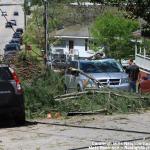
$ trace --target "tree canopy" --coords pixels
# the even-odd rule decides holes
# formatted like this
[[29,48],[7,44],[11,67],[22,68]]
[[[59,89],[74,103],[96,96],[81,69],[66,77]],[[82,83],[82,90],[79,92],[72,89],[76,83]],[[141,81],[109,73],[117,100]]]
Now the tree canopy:
[[[129,54],[132,54],[130,44],[131,44],[130,42],[132,38],[132,32],[138,29],[138,22],[136,21],[124,18],[121,14],[115,13],[106,12],[104,15],[98,18],[97,19],[94,23],[91,29],[92,36],[93,36],[95,40],[98,45],[97,46],[103,45],[108,48],[106,50],[107,55],[113,57],[122,58]],[[134,53],[134,50],[133,51]]]
[[141,29],[142,36],[146,37],[150,37],[150,0],[91,0],[91,2],[103,3],[104,4],[109,5],[116,6],[120,9],[126,10],[125,11],[129,14],[126,17],[139,19],[139,18],[145,20],[145,24],[141,24],[142,30]]

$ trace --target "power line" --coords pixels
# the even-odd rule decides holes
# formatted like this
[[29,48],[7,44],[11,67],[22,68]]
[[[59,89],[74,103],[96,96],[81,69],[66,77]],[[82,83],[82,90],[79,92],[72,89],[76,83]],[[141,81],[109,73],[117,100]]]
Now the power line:
[[[4,14],[3,16],[8,24],[8,22],[9,22],[6,16]],[[15,33],[15,31],[12,24],[11,23],[11,28]],[[3,12],[1,8],[0,9],[0,10],[3,15]]]

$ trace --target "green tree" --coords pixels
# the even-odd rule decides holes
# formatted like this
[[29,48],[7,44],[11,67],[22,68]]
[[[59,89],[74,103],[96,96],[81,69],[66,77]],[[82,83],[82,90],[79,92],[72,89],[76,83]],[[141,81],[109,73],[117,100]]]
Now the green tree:
[[126,11],[127,13],[126,17],[131,18],[141,18],[147,22],[143,25],[142,23],[142,36],[146,37],[150,37],[150,0],[91,0],[91,2],[104,3],[107,5],[117,6],[120,9],[122,9]]
[[116,13],[108,12],[101,16],[102,17],[97,18],[93,25],[92,24],[91,31],[93,37],[94,37],[97,47],[101,45],[103,45],[107,47],[106,51],[107,56],[115,57],[116,58],[120,58],[118,59],[128,56],[126,55],[134,54],[134,48],[133,50],[131,46],[132,32],[138,29],[138,22],[136,21],[124,18],[123,15]]
[[126,10],[131,16],[137,18],[141,18],[146,21],[146,24],[142,25],[142,36],[146,37],[150,37],[150,0],[131,0],[133,1],[129,1],[127,5]]
[[149,20],[150,16],[150,7],[149,9],[150,4],[150,0],[131,0],[133,1],[128,1],[127,5],[126,10],[136,17],[138,18],[138,17],[142,18],[149,23],[150,23],[150,18]]

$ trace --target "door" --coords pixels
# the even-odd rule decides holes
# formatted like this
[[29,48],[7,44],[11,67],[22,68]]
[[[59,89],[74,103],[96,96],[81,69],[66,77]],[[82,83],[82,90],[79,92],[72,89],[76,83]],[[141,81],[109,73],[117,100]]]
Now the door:
[[69,40],[69,53],[73,54],[71,53],[73,53],[74,45],[74,41],[73,40]]

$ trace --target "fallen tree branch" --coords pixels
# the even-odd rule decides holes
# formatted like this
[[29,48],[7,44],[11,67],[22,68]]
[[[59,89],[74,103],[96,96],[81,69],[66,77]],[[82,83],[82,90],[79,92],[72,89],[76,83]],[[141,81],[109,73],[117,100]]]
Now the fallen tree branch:
[[82,112],[68,112],[67,116],[81,115],[93,115],[96,114],[94,115],[102,113],[107,113],[108,111],[106,108],[104,109],[92,111]]
[[88,93],[90,94],[94,92],[90,91],[84,91],[82,92],[75,92],[62,95],[55,96],[54,99],[61,98],[63,98],[73,96],[77,96],[81,95],[81,96],[85,94],[89,94]]
[[63,98],[59,98],[53,100],[57,101],[63,101],[68,100],[75,99],[80,97],[80,95],[78,96],[74,96]]
[[64,100],[71,99],[83,96],[83,95],[94,94],[109,94],[115,96],[121,97],[129,99],[135,99],[148,100],[148,98],[144,97],[132,97],[124,95],[119,94],[112,91],[103,91],[95,90],[91,90],[89,91],[77,92],[61,95],[59,95],[53,98],[57,101],[61,100],[59,101],[63,100],[62,101]]
[[98,87],[99,89],[99,85],[100,86],[110,89],[109,87],[103,84],[98,80],[96,79],[92,76],[91,76],[79,69],[74,68],[70,67],[69,69],[72,71],[74,71],[78,72],[88,78],[92,80]]

